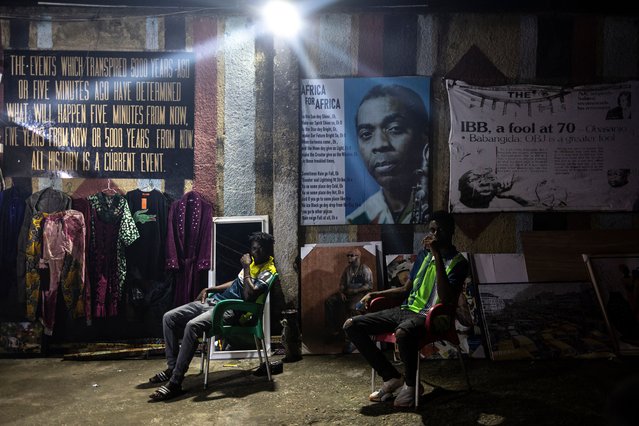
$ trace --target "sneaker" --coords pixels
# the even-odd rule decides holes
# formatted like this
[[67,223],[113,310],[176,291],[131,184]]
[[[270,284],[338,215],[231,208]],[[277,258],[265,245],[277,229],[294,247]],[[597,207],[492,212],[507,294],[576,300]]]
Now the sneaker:
[[[415,386],[410,386],[404,385],[399,392],[396,397],[394,401],[394,408],[409,408],[415,406]],[[423,392],[423,388],[420,383],[419,394],[421,395]]]
[[382,402],[392,398],[393,393],[398,389],[404,385],[404,381],[402,377],[398,378],[394,378],[384,382],[381,388],[369,395],[369,400],[373,402]]

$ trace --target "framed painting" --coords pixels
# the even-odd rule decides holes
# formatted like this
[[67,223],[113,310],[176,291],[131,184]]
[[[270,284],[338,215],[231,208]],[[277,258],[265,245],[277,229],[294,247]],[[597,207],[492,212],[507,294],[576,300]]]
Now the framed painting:
[[391,288],[400,287],[404,285],[410,277],[410,273],[417,258],[417,255],[413,254],[392,254],[385,256],[386,274],[387,279],[386,281],[385,288]]
[[[220,285],[236,278],[241,268],[240,259],[242,255],[250,252],[249,236],[254,232],[269,232],[269,221],[268,216],[231,216],[227,217],[213,217],[213,232],[211,258],[212,269],[209,274],[209,286]],[[219,340],[211,339],[211,347],[209,351],[211,359],[223,359],[256,358],[258,355],[252,335],[247,339],[241,339],[231,342],[226,342]],[[265,302],[263,322],[266,346],[265,350],[271,352],[270,295]]]
[[620,355],[639,355],[639,254],[597,255],[590,255],[584,254],[583,258],[593,285],[595,289],[601,310],[614,344],[616,353]]
[[365,293],[383,287],[380,269],[382,260],[381,249],[381,242],[360,242],[356,243],[316,244],[305,245],[301,249],[301,319],[303,350],[307,353],[322,354],[351,353],[355,348],[347,341],[341,327],[346,319],[357,312],[357,303]]
[[480,307],[478,285],[482,283],[517,282],[528,282],[523,255],[507,253],[494,253],[488,254],[476,253],[472,254],[464,253],[470,263],[471,269],[470,275],[466,280],[463,292],[465,299],[465,307],[461,298],[457,312],[459,318],[457,328],[463,352],[474,358],[484,358],[488,357],[486,335]]
[[529,282],[525,283],[512,283],[478,284],[486,340],[491,360],[609,357],[613,352],[613,344],[600,311],[592,284],[588,282]]

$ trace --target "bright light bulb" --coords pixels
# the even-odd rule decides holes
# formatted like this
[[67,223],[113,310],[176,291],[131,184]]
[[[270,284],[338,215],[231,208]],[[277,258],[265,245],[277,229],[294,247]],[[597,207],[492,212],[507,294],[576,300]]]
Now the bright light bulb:
[[262,14],[268,28],[272,32],[276,35],[284,37],[292,37],[297,34],[301,26],[301,19],[298,11],[296,7],[288,1],[278,0],[273,0],[265,5]]

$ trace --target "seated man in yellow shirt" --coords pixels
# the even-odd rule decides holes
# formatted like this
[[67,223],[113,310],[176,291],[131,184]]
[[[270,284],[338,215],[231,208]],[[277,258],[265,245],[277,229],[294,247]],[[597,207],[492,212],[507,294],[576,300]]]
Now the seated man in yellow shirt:
[[[198,338],[212,326],[212,316],[210,312],[218,301],[230,299],[240,299],[248,301],[254,301],[262,294],[268,290],[268,283],[272,275],[276,273],[273,257],[274,238],[269,234],[262,232],[255,232],[249,237],[250,247],[250,252],[243,255],[240,260],[242,268],[236,279],[218,286],[203,289],[196,300],[166,312],[163,317],[163,327],[167,365],[167,369],[148,379],[153,383],[167,383],[156,390],[150,397],[152,401],[161,401],[170,399],[182,393],[181,383],[197,348]],[[177,343],[179,330],[185,331],[181,344]],[[210,297],[206,297],[210,293],[215,293]]]

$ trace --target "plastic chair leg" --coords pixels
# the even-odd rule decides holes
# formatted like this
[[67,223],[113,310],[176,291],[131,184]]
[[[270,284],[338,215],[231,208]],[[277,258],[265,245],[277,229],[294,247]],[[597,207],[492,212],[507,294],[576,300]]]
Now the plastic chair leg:
[[[265,362],[267,372],[267,376],[269,381],[272,381],[271,368],[270,363],[268,357],[268,352],[265,345],[265,341],[262,337],[261,342],[261,346],[264,352]],[[261,360],[260,349],[258,346],[258,354]]]
[[202,374],[204,369],[204,365],[206,348],[207,339],[206,334],[204,334],[203,339],[201,357],[200,370],[200,374]]
[[375,370],[371,368],[371,392],[372,394],[375,390],[375,379],[376,375]]
[[263,361],[263,359],[262,355],[260,351],[260,340],[254,334],[254,340],[258,354],[260,365]]
[[[372,367],[371,370],[371,393],[375,392],[375,383],[376,373],[374,369]],[[381,350],[381,343],[378,341],[376,341],[377,348]]]
[[206,358],[202,360],[205,364],[204,373],[204,389],[206,389],[208,385],[208,378],[210,363],[210,359],[209,350],[210,352],[211,339],[207,338],[204,343],[203,354]]
[[419,405],[419,401],[420,393],[419,395],[420,383],[420,362],[421,358],[420,355],[420,351],[417,351],[417,359],[415,385],[415,409],[417,409]]
[[456,346],[457,354],[461,364],[462,370],[464,374],[468,390],[471,390],[471,386],[467,369],[460,346],[458,346],[460,345]]
[[396,362],[400,362],[400,358],[398,357],[399,353],[399,349],[397,343],[394,343],[393,354],[393,361]]

